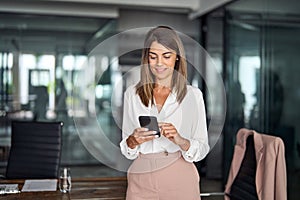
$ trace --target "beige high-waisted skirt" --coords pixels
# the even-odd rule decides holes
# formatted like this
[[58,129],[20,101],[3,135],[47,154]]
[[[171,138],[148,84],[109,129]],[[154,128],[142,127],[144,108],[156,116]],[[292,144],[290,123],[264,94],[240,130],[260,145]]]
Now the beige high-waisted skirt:
[[197,170],[194,164],[185,161],[180,152],[174,153],[166,153],[144,154],[140,154],[138,158],[134,161],[128,171],[128,185],[126,197],[127,200],[200,200],[200,193],[199,184],[200,178]]

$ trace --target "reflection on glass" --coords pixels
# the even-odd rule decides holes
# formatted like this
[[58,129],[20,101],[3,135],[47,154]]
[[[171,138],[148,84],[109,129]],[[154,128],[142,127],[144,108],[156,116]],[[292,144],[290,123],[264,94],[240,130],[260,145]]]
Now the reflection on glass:
[[254,109],[255,102],[256,104],[257,102],[256,93],[257,85],[256,81],[258,77],[256,77],[257,75],[257,71],[259,70],[260,66],[260,57],[258,56],[243,56],[239,58],[239,67],[238,65],[239,71],[239,75],[240,89],[242,93],[243,93],[245,97],[244,108],[245,123],[247,124],[249,123],[250,113],[252,109]]

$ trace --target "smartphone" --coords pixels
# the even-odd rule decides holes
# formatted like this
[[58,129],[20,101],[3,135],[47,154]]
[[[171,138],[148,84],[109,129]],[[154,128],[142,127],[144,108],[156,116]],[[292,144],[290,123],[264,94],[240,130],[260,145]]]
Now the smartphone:
[[139,122],[141,127],[147,128],[151,131],[156,131],[156,134],[153,135],[158,135],[160,138],[160,130],[158,125],[157,118],[154,116],[139,116]]

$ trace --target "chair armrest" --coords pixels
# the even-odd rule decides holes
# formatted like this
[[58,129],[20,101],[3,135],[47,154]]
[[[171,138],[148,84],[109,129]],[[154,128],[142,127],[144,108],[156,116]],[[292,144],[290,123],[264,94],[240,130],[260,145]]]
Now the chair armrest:
[[204,197],[215,196],[223,196],[226,194],[223,192],[209,192],[205,193],[200,193],[200,196]]

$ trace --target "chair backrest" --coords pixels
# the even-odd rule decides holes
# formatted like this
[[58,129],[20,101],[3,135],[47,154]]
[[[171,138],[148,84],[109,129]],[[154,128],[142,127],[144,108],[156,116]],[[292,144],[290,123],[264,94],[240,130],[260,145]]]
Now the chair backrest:
[[[271,135],[260,133],[258,133],[254,130],[243,128],[238,131],[236,135],[236,142],[233,156],[225,188],[225,200],[242,199],[262,199],[287,200],[287,181],[285,155],[285,149],[284,144],[281,138]],[[254,148],[249,144],[254,144]],[[248,159],[253,161],[249,162],[248,163]],[[244,169],[245,165],[248,167]],[[252,141],[252,135],[254,140]],[[248,146],[247,141],[249,141]],[[253,168],[257,170],[252,170]]]
[[245,154],[240,167],[237,175],[231,187],[231,190],[229,195],[231,200],[238,200],[242,199],[253,200],[258,200],[258,196],[257,195],[255,179],[256,175],[256,165],[257,167],[256,161],[254,143],[254,139],[252,134],[247,137]]
[[59,169],[61,155],[62,143],[62,122],[39,122],[17,121],[13,121],[11,126],[12,130],[11,148],[10,150],[6,172],[6,178],[8,179],[45,178],[57,178]]

